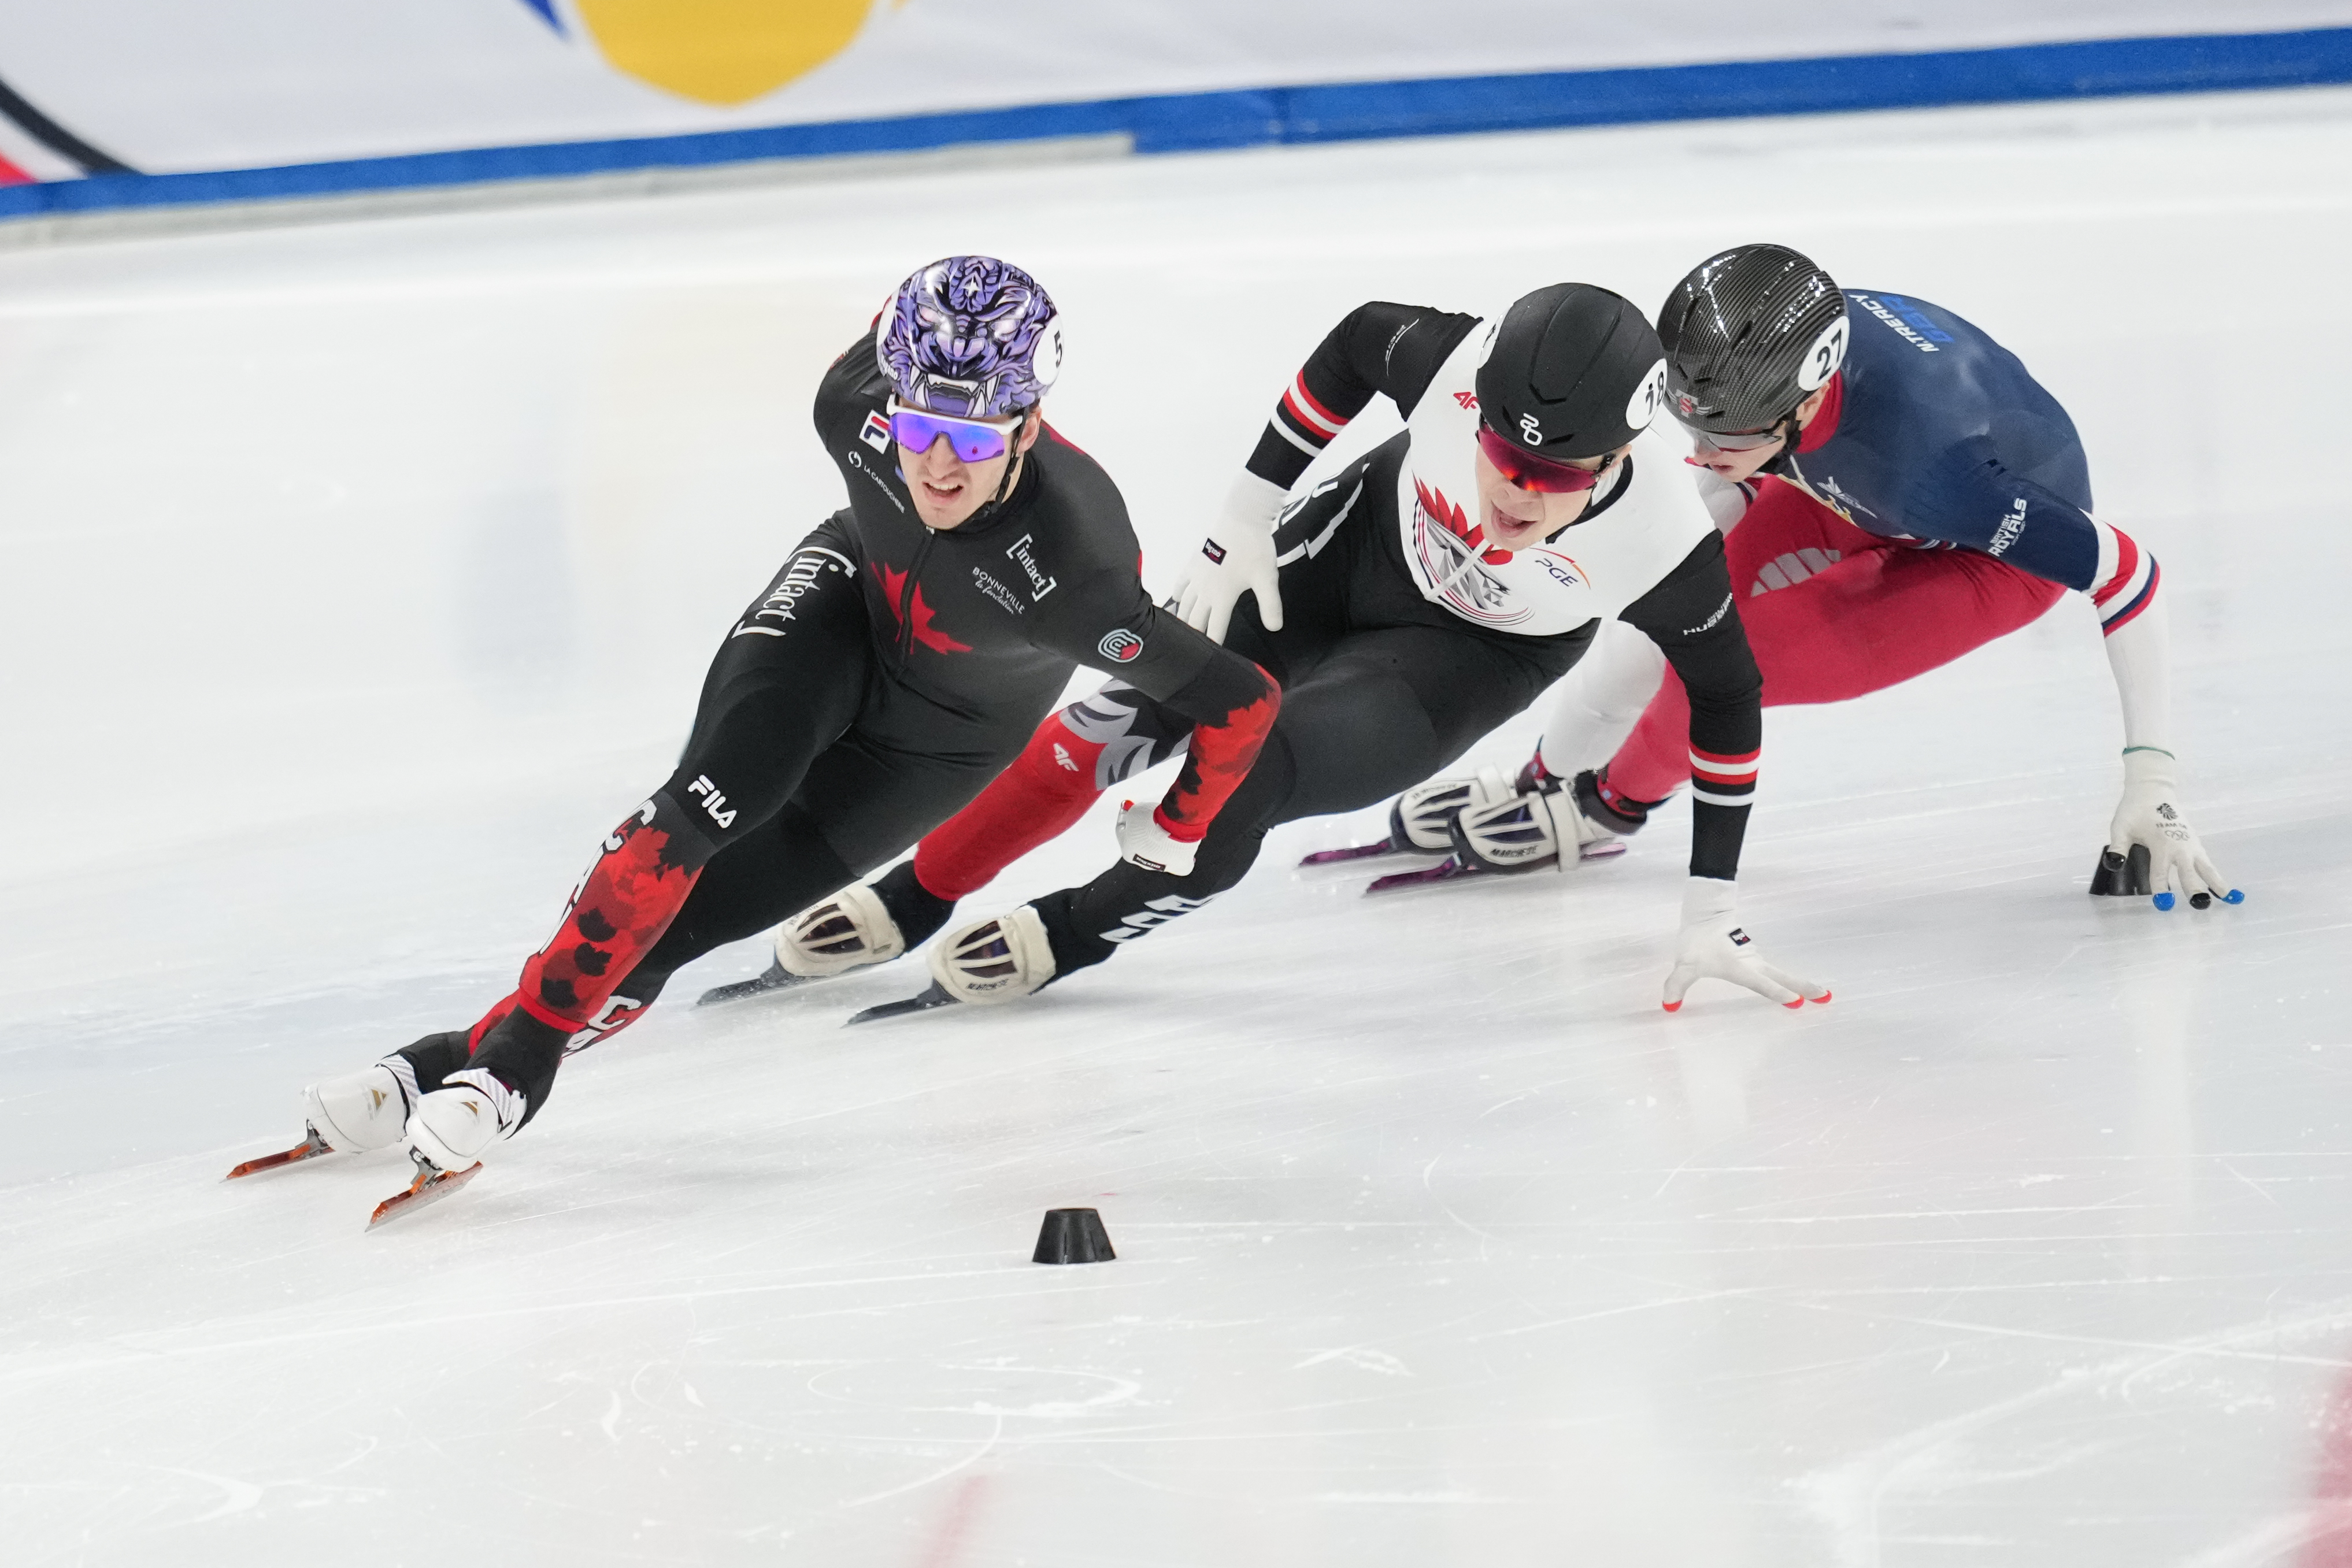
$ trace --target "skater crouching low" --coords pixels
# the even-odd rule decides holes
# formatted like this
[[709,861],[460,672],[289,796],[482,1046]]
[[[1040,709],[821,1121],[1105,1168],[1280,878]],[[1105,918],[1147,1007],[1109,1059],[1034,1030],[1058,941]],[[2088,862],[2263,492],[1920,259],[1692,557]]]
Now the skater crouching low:
[[548,944],[526,961],[518,988],[469,1029],[432,1035],[368,1068],[305,1091],[306,1144],[270,1162],[407,1141],[418,1170],[410,1202],[471,1171],[483,1151],[540,1113],[563,1057],[627,1025],[650,1007],[676,968],[716,946],[758,932],[894,858],[980,792],[1021,750],[1081,663],[1114,671],[1187,727],[1191,759],[1161,800],[1122,820],[1119,847],[1139,863],[1168,864],[1196,843],[1255,758],[1281,700],[1265,672],[1153,604],[1137,577],[1139,549],[1118,491],[1100,466],[1043,423],[1041,402],[1061,367],[1061,323],[1046,293],[1021,270],[990,257],[959,256],[919,270],[824,376],[814,408],[817,431],[846,482],[849,504],[808,537],[728,633],[706,679],[693,730],[677,770],[605,839]]
[[[1698,977],[1722,977],[1790,1007],[1829,991],[1765,963],[1736,918],[1736,874],[1760,749],[1759,681],[1726,574],[1721,540],[1665,438],[1645,431],[1664,398],[1664,353],[1647,320],[1621,297],[1585,284],[1540,288],[1487,319],[1381,302],[1360,307],[1329,333],[1281,400],[1179,593],[1181,612],[1276,674],[1286,695],[1262,756],[1196,849],[1166,864],[1131,856],[1092,880],[950,932],[929,953],[933,987],[908,1006],[1011,1000],[1106,959],[1123,946],[1201,907],[1243,877],[1275,824],[1369,806],[1442,767],[1536,698],[1577,662],[1606,619],[1621,617],[1664,647],[1690,693],[1687,741],[1717,777],[1696,812],[1682,927],[1664,990],[1671,1009]],[[1072,824],[1099,793],[1188,746],[1181,714],[1118,679],[1045,722],[1019,762],[879,882],[805,913],[778,934],[779,973],[833,973],[897,955],[918,939],[887,915],[920,900],[929,925],[1022,853]],[[1407,417],[1407,430],[1308,494],[1287,495],[1317,452],[1381,393]],[[1531,854],[1580,841],[1577,819],[1538,795],[1512,821],[1486,824],[1492,841]]]

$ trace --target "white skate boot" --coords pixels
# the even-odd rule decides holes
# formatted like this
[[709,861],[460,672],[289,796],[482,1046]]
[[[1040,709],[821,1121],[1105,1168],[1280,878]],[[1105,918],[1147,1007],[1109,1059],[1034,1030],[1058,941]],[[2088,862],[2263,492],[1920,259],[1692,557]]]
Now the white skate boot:
[[290,1149],[239,1163],[228,1172],[226,1179],[237,1179],[338,1152],[356,1153],[389,1146],[400,1140],[417,1093],[413,1071],[405,1059],[393,1056],[358,1071],[307,1086],[301,1093],[306,1127],[305,1141]]
[[1624,840],[1586,814],[1576,789],[1528,789],[1493,803],[1467,808],[1456,816],[1451,825],[1456,860],[1471,869],[1490,872],[1522,872],[1549,865],[1565,872],[1585,861],[1625,852]]
[[404,1059],[393,1058],[360,1071],[308,1086],[303,1091],[304,1113],[310,1124],[335,1151],[358,1152],[386,1147],[400,1140],[417,1096],[414,1072]]
[[1055,966],[1050,942],[1036,908],[1025,904],[1006,914],[972,922],[949,933],[928,955],[934,981],[958,1001],[985,1005],[1013,1001],[1034,993],[1055,977]]
[[1013,1001],[1034,993],[1055,976],[1055,964],[1049,938],[1035,907],[1024,904],[1003,915],[985,917],[950,930],[929,949],[928,961],[934,983],[915,998],[863,1009],[845,1021],[854,1025],[959,1003],[993,1005]]
[[898,957],[907,951],[906,937],[883,900],[870,884],[856,883],[793,916],[778,928],[773,940],[774,956],[768,969],[753,978],[709,989],[698,999],[697,1007],[727,1003],[827,978]]
[[473,1165],[494,1140],[510,1135],[520,1127],[528,1108],[525,1096],[509,1089],[488,1071],[475,1069],[450,1074],[441,1088],[420,1098],[408,1124],[408,1142],[415,1157],[442,1172],[457,1172]]
[[907,950],[903,936],[887,908],[870,884],[855,883],[800,914],[780,927],[775,937],[776,962],[786,971],[803,978],[828,977],[898,957]]

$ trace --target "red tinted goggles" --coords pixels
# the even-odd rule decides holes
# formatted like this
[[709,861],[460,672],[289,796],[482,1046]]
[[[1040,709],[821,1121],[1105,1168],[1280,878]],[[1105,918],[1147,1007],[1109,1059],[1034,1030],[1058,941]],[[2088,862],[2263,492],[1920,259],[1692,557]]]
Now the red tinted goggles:
[[1519,489],[1544,494],[1580,493],[1593,487],[1614,462],[1613,455],[1596,468],[1589,469],[1532,455],[1482,423],[1476,434],[1480,449],[1507,482]]

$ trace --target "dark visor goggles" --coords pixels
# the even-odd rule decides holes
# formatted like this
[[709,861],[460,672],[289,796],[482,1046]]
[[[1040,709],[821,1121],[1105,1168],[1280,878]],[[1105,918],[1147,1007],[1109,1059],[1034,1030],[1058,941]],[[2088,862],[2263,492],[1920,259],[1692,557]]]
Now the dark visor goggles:
[[1478,446],[1505,480],[1518,489],[1543,494],[1578,493],[1592,488],[1614,463],[1613,454],[1591,469],[1531,455],[1482,422],[1477,431]]
[[1785,427],[1788,422],[1784,419],[1765,429],[1752,432],[1727,433],[1709,432],[1685,423],[1682,427],[1696,444],[1720,452],[1731,453],[1754,450],[1783,439],[1788,433]]
[[893,440],[907,450],[926,454],[940,437],[946,437],[955,456],[968,464],[998,457],[1007,452],[1009,438],[1020,428],[1025,414],[999,421],[975,420],[940,414],[902,405],[894,396],[888,402],[888,419]]

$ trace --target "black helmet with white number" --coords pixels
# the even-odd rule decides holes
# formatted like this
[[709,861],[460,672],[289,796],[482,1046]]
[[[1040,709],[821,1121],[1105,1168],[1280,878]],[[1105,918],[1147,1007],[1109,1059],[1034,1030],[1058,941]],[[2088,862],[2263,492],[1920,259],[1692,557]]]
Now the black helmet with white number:
[[1530,455],[1551,461],[1598,456],[1628,444],[1664,403],[1664,363],[1658,336],[1635,306],[1611,291],[1586,284],[1562,283],[1541,288],[1517,300],[1496,324],[1475,378],[1483,423]]
[[1656,327],[1667,358],[1669,408],[1684,425],[1703,433],[1729,434],[1765,432],[1782,423],[1806,397],[1827,383],[1843,361],[1850,332],[1845,300],[1832,277],[1810,258],[1783,246],[1753,243],[1711,256],[1677,284],[1662,308]]

